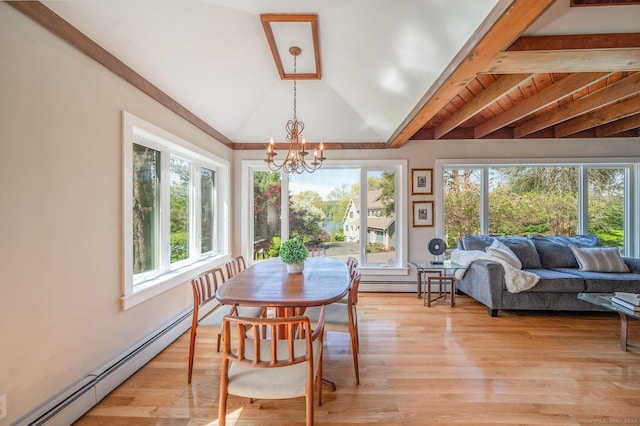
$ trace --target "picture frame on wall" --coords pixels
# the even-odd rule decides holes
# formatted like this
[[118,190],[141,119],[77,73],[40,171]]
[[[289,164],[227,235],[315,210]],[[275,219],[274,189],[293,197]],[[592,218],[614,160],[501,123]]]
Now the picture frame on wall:
[[414,195],[418,194],[423,195],[429,195],[433,194],[433,169],[411,169],[411,175],[412,189],[411,194]]
[[413,227],[434,227],[434,201],[413,201]]

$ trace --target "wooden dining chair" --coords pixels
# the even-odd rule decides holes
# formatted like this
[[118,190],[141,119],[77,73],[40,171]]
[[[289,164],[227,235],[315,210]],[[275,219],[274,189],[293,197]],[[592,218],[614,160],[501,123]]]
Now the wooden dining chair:
[[[358,291],[361,278],[361,273],[359,269],[355,268],[350,280],[350,284],[348,296],[346,304],[337,302],[330,304],[325,307],[325,316],[324,327],[326,332],[338,332],[349,333],[350,337],[356,381],[358,385],[360,379],[359,372],[358,354],[359,350],[359,336],[357,310],[356,308],[358,300]],[[305,309],[305,313],[313,324],[317,322],[321,313],[318,307],[314,307]]]
[[[222,268],[218,267],[210,270],[199,275],[191,281],[192,287],[194,304],[192,322],[190,333],[189,360],[188,367],[188,383],[191,383],[192,373],[194,360],[195,346],[198,326],[212,327],[217,330],[217,351],[220,352],[222,333],[222,323],[223,317],[231,312],[233,306],[221,304],[215,297],[218,286],[225,282],[225,277]],[[265,315],[265,308],[255,307],[242,307],[238,309],[244,316],[255,317],[260,317]]]
[[350,274],[353,270],[353,269],[358,267],[358,260],[355,258],[351,256],[349,256],[346,261]]
[[[249,318],[236,316],[236,312],[225,316],[223,324],[224,341],[221,368],[218,424],[222,426],[226,425],[226,408],[229,394],[253,399],[280,399],[304,396],[306,403],[306,426],[314,425],[314,381],[317,387],[318,405],[322,404],[322,353],[324,330],[324,311],[322,307],[316,328],[312,330],[310,322],[307,316],[258,318]],[[237,336],[237,350],[233,353],[230,343],[232,333]],[[245,330],[248,326],[252,328],[252,336],[248,336]]]
[[325,256],[325,248],[323,247],[317,247],[313,246],[315,247],[307,247],[307,250],[309,254],[309,257],[316,257]]
[[226,271],[226,278],[228,279],[238,274],[246,269],[246,264],[245,260],[243,256],[238,256],[231,259],[224,264]]

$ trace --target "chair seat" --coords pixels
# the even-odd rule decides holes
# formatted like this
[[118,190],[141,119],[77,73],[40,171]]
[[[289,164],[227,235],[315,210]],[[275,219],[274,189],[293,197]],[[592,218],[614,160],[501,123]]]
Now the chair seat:
[[[307,362],[302,362],[297,364],[275,368],[254,368],[233,362],[229,368],[229,378],[228,393],[235,395],[260,399],[280,399],[304,396],[306,391],[307,367]],[[314,371],[314,378],[317,372],[318,364],[323,343],[319,340],[315,340],[312,345],[313,349]],[[261,360],[271,360],[271,340],[261,340]],[[285,360],[288,354],[287,340],[283,340],[278,343],[278,358]],[[294,354],[303,355],[306,351],[306,340],[295,340],[294,345]],[[254,344],[252,340],[246,339],[245,353],[247,358],[253,358]]]
[[[199,323],[200,326],[209,327],[215,327],[220,330],[221,329],[224,316],[231,313],[233,306],[231,305],[220,305],[220,306],[203,318]],[[238,315],[245,317],[261,317],[265,309],[260,307],[238,307]]]
[[[348,304],[336,302],[325,306],[325,331],[349,332]],[[320,313],[320,307],[313,307],[305,309],[305,315],[309,317],[311,323],[313,324],[317,323]]]

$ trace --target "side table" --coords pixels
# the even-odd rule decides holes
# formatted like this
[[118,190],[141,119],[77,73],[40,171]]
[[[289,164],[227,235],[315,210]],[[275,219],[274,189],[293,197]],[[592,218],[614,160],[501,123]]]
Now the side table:
[[[448,260],[441,263],[433,263],[430,261],[409,261],[408,266],[417,270],[417,294],[419,298],[423,294],[423,304],[430,307],[431,303],[442,298],[446,300],[446,287],[443,292],[443,285],[449,283],[451,295],[451,306],[455,307],[455,279],[454,274],[456,270],[466,270],[468,267]],[[433,281],[437,281],[439,286],[437,294],[433,299],[431,296],[431,286]],[[423,286],[425,286],[425,290],[423,292]]]

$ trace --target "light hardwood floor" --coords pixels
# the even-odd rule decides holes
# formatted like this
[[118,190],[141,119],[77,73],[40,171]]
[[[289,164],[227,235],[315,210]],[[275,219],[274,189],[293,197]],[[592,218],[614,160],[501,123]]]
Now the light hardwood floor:
[[[484,306],[465,296],[458,297],[455,309],[441,301],[429,309],[413,294],[364,293],[359,297],[361,385],[355,385],[348,335],[327,333],[324,363],[325,376],[337,383],[336,393],[325,391],[323,405],[315,410],[316,424],[349,424],[422,425],[447,423],[462,425],[541,425],[640,424],[640,321],[630,320],[630,343],[636,345],[627,352],[619,350],[620,319],[614,314],[521,313],[501,312],[498,318],[490,318]],[[203,328],[199,333],[192,385],[187,385],[188,332],[181,337],[79,420],[76,425],[217,425],[219,355],[215,351],[215,336]],[[258,400],[251,404],[248,399],[229,396],[228,425],[304,425],[305,410],[303,398],[274,401]]]

